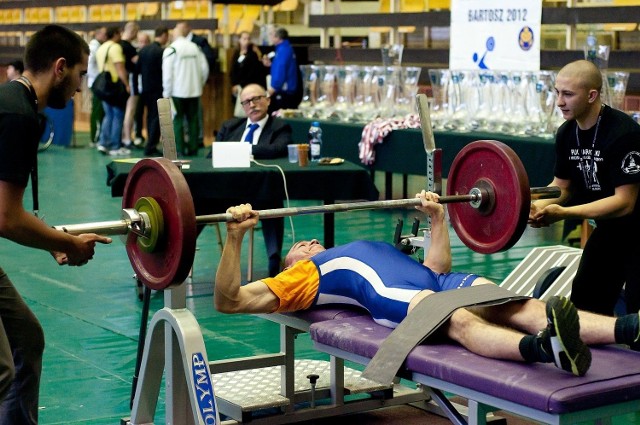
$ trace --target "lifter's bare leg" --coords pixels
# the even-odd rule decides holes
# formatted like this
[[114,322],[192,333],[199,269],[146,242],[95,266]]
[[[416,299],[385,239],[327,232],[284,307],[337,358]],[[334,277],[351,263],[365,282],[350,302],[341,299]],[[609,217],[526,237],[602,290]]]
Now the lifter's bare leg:
[[[493,323],[518,329],[529,334],[534,334],[547,326],[547,319],[545,303],[537,299],[532,299],[524,301],[517,301],[493,307],[485,307],[470,309],[476,314]],[[580,337],[587,345],[608,344],[616,343],[614,329],[616,318],[596,314],[584,311],[579,311],[580,327]]]
[[[590,367],[591,359],[590,351],[581,339],[578,312],[570,301],[563,298],[556,297],[547,305],[538,301],[529,305],[529,301],[514,303],[516,307],[509,307],[506,313],[499,312],[501,307],[480,307],[472,309],[457,309],[440,331],[472,352],[486,357],[516,361],[539,362],[553,362],[560,368],[579,376],[584,375]],[[511,322],[518,322],[538,316],[542,319],[541,324],[534,332],[524,333],[507,324]],[[423,291],[410,302],[409,311],[420,301],[434,292]],[[485,279],[477,278],[473,285],[492,283]],[[486,320],[493,312],[496,317],[491,320]],[[497,325],[498,320],[503,323]]]

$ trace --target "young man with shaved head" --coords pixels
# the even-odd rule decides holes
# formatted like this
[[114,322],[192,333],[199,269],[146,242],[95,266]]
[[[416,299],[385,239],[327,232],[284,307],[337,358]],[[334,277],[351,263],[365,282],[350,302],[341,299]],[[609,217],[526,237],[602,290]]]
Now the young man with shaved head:
[[541,227],[565,219],[595,219],[596,227],[585,246],[579,268],[573,283],[571,299],[578,308],[608,315],[612,314],[624,283],[627,312],[637,312],[640,308],[640,211],[638,207],[638,194],[640,187],[640,126],[626,114],[601,103],[602,74],[595,65],[585,59],[568,64],[559,71],[555,84],[558,96],[557,105],[567,121],[560,126],[556,135],[556,162],[553,180],[550,185],[560,187],[562,191],[560,198],[533,202],[529,220],[533,227]]

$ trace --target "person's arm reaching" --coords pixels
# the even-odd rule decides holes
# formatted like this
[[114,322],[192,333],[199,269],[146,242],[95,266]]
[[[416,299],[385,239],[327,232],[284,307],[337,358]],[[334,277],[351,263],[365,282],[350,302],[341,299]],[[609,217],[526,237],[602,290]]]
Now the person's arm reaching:
[[445,218],[444,206],[436,201],[440,198],[436,193],[423,191],[415,196],[422,200],[422,205],[415,208],[431,216],[431,237],[429,249],[425,256],[423,264],[436,273],[447,273],[451,271],[452,260],[451,257],[451,249],[448,228]]
[[537,228],[546,226],[543,219],[539,218],[543,215],[542,211],[547,207],[551,205],[557,205],[555,206],[565,205],[571,198],[571,180],[562,179],[555,177],[553,181],[547,187],[557,187],[561,189],[561,194],[559,198],[538,200],[531,203],[528,223],[533,227]]
[[[559,198],[561,202],[555,201],[546,205],[541,208],[540,201],[533,204],[530,217],[530,222],[533,227],[547,226],[555,222],[565,219],[605,219],[622,217],[631,214],[635,207],[640,189],[640,183],[622,185],[615,188],[614,195],[588,203],[567,207],[562,206],[564,197]],[[566,189],[560,186],[564,195]]]
[[19,244],[45,250],[52,253],[60,265],[67,264],[73,266],[83,265],[93,258],[96,242],[103,243],[110,243],[112,238],[91,234],[86,234],[75,236],[53,229],[37,218],[26,211],[22,204],[24,189],[9,182],[0,181],[0,237],[6,238]]
[[217,270],[214,288],[214,305],[217,310],[224,313],[269,313],[275,311],[279,304],[279,300],[273,292],[261,281],[252,282],[241,286],[241,250],[243,237],[246,232],[257,224],[258,218],[258,212],[252,209],[251,204],[245,204],[230,208],[226,211],[231,214],[235,221],[227,222],[227,235],[221,259]]

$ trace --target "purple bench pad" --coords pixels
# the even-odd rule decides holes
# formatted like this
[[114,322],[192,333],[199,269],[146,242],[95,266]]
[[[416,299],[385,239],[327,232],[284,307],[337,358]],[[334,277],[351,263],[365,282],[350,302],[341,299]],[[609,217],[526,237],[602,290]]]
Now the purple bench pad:
[[347,306],[330,306],[328,307],[315,307],[307,310],[303,310],[291,313],[280,313],[284,315],[289,315],[306,321],[312,323],[320,322],[328,320],[345,319],[360,316],[369,316],[369,313],[365,310],[360,308]]
[[[593,359],[591,370],[583,377],[575,377],[549,364],[529,364],[491,359],[476,355],[457,345],[449,344],[425,344],[415,348],[409,355],[401,371],[418,373],[538,410],[556,414],[579,411],[632,400],[640,399],[640,353],[612,346],[592,348]],[[371,359],[391,329],[378,325],[368,316],[358,316],[346,319],[329,320],[313,323],[310,328],[311,337],[316,342]]]

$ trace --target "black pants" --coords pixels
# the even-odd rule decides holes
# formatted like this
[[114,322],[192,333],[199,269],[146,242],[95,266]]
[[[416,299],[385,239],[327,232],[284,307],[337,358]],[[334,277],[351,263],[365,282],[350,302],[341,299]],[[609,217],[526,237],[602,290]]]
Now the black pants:
[[44,337],[43,330],[38,320],[26,304],[4,271],[0,268],[0,421],[0,425],[36,425],[38,417],[39,389],[42,366],[42,359],[44,348]]
[[271,96],[271,99],[269,107],[269,114],[280,109],[297,109],[298,105],[296,98],[296,93],[277,92]]
[[628,220],[628,225],[615,225],[601,224],[596,227],[586,243],[578,270],[573,282],[571,298],[577,308],[611,316],[624,284],[625,286],[625,300],[628,313],[638,312],[640,308],[640,244],[638,243],[640,232],[638,224]]
[[162,91],[155,92],[143,92],[140,96],[143,103],[147,110],[147,141],[145,145],[144,152],[146,154],[153,154],[156,149],[160,139],[160,129],[158,111],[157,100],[162,97]]
[[102,104],[102,101],[94,94],[92,94],[92,101],[90,119],[90,143],[98,143],[100,132],[100,127],[105,114]]
[[144,114],[145,106],[141,99],[141,94],[139,100],[136,105],[134,116],[134,121],[132,136],[132,140],[136,138],[144,139],[143,138],[144,118]]
[[[284,218],[275,218],[271,219],[261,220],[263,234],[268,260],[268,268],[269,276],[273,277],[281,271],[281,254],[283,245],[284,225]],[[282,200],[273,201],[256,201],[252,203],[253,208],[258,210],[283,208]]]
[[[176,144],[178,155],[192,156],[197,154],[198,148],[198,140],[200,132],[198,113],[199,108],[200,98],[180,98],[174,97],[172,98],[176,111],[176,115],[173,121]],[[187,125],[188,145],[185,141],[184,127],[185,121]]]

